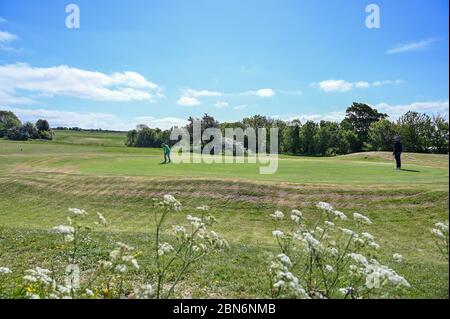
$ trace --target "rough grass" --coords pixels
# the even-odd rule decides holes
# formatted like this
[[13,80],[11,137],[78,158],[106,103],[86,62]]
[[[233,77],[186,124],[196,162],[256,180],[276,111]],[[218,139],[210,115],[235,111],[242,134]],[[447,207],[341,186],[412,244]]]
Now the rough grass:
[[[182,222],[186,214],[195,213],[195,207],[204,204],[210,205],[219,222],[215,228],[231,242],[232,249],[227,253],[216,255],[197,267],[195,272],[184,280],[176,295],[180,297],[266,297],[268,291],[265,269],[266,252],[274,249],[271,236],[272,224],[268,215],[276,209],[301,208],[309,220],[314,219],[314,205],[319,201],[327,201],[348,214],[357,211],[369,216],[375,223],[366,229],[375,235],[382,248],[381,260],[390,263],[393,252],[405,256],[405,264],[392,266],[413,285],[402,297],[425,298],[448,298],[448,263],[440,258],[429,230],[436,221],[448,220],[448,156],[405,154],[405,168],[411,171],[395,171],[387,154],[370,153],[334,158],[302,158],[282,157],[278,173],[274,175],[258,175],[258,165],[203,165],[199,164],[159,165],[161,150],[127,148],[118,144],[118,137],[108,138],[107,133],[76,132],[78,137],[71,137],[72,132],[63,132],[67,135],[54,142],[34,142],[20,143],[0,140],[0,265],[15,269],[18,277],[21,270],[36,265],[62,267],[63,249],[47,231],[52,226],[64,223],[68,206],[83,208],[94,214],[99,210],[111,221],[109,241],[97,244],[96,237],[103,238],[103,234],[97,233],[83,244],[84,269],[88,269],[93,261],[106,254],[113,239],[119,239],[139,247],[142,252],[141,264],[152,265],[151,245],[153,225],[151,215],[152,198],[170,192],[184,204],[184,212],[172,214],[168,222]],[[104,139],[103,146],[96,139]]]

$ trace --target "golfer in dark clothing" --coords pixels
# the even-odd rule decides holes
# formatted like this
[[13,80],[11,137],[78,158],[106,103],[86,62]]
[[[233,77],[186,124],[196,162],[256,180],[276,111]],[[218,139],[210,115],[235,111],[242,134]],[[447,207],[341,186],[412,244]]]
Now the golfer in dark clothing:
[[394,139],[395,143],[394,144],[394,150],[393,155],[395,156],[396,164],[397,169],[400,170],[401,168],[401,162],[402,144],[399,136],[396,136]]

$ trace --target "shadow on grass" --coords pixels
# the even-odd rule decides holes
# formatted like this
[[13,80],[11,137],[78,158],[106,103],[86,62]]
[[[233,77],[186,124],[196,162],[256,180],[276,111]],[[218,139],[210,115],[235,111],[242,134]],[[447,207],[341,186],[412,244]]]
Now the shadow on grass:
[[417,170],[405,169],[400,169],[401,171],[410,172],[418,173],[421,171]]

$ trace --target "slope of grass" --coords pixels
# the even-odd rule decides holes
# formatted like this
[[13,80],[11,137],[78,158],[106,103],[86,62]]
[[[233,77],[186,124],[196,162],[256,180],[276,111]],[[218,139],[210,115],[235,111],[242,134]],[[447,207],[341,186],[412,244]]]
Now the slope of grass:
[[[380,259],[389,263],[394,252],[405,256],[405,263],[396,266],[396,270],[411,282],[412,286],[403,297],[426,298],[448,298],[448,264],[440,258],[429,230],[435,222],[448,220],[448,156],[406,154],[405,168],[410,171],[395,171],[387,155],[374,153],[332,158],[296,158],[284,156],[280,159],[278,173],[273,175],[258,175],[258,165],[252,164],[229,165],[221,164],[206,165],[201,164],[159,165],[162,150],[126,148],[113,141],[103,146],[92,140],[90,133],[80,132],[83,142],[72,144],[70,136],[65,137],[65,142],[22,142],[0,141],[0,265],[19,270],[35,265],[47,265],[54,260],[59,260],[61,252],[47,231],[51,227],[65,222],[67,207],[78,207],[89,210],[91,220],[99,210],[111,221],[111,236],[137,246],[144,252],[141,263],[150,264],[154,256],[149,255],[153,225],[151,214],[151,199],[170,192],[184,204],[183,212],[171,214],[168,223],[182,223],[186,214],[195,214],[195,207],[204,204],[210,205],[219,222],[216,228],[231,242],[231,251],[214,257],[199,266],[194,274],[185,280],[177,295],[199,297],[267,297],[267,283],[265,275],[265,253],[274,249],[271,231],[273,226],[268,215],[276,209],[287,210],[299,207],[310,221],[314,218],[314,206],[319,201],[327,201],[349,215],[357,211],[369,216],[375,223],[366,229],[374,234],[383,248]],[[89,262],[106,253],[110,247],[104,243],[95,248],[86,244],[84,267],[89,268]]]

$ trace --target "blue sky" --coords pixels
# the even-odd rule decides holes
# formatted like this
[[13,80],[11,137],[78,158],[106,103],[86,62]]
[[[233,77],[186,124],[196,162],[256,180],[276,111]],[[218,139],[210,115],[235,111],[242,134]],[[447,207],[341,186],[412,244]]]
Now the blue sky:
[[[90,128],[131,129],[138,123],[166,128],[175,124],[182,124],[187,117],[209,113],[221,121],[230,121],[257,114],[286,119],[341,120],[347,106],[354,101],[362,101],[375,106],[396,118],[410,109],[428,113],[448,114],[449,61],[448,56],[448,0],[367,1],[357,0],[291,0],[194,0],[127,1],[85,0],[61,1],[1,0],[0,7],[0,108],[14,110],[24,121],[42,117],[49,119],[52,125],[80,126]],[[71,2],[80,7],[80,29],[66,29],[66,7]],[[366,28],[366,5],[376,3],[380,9],[380,29]]]

